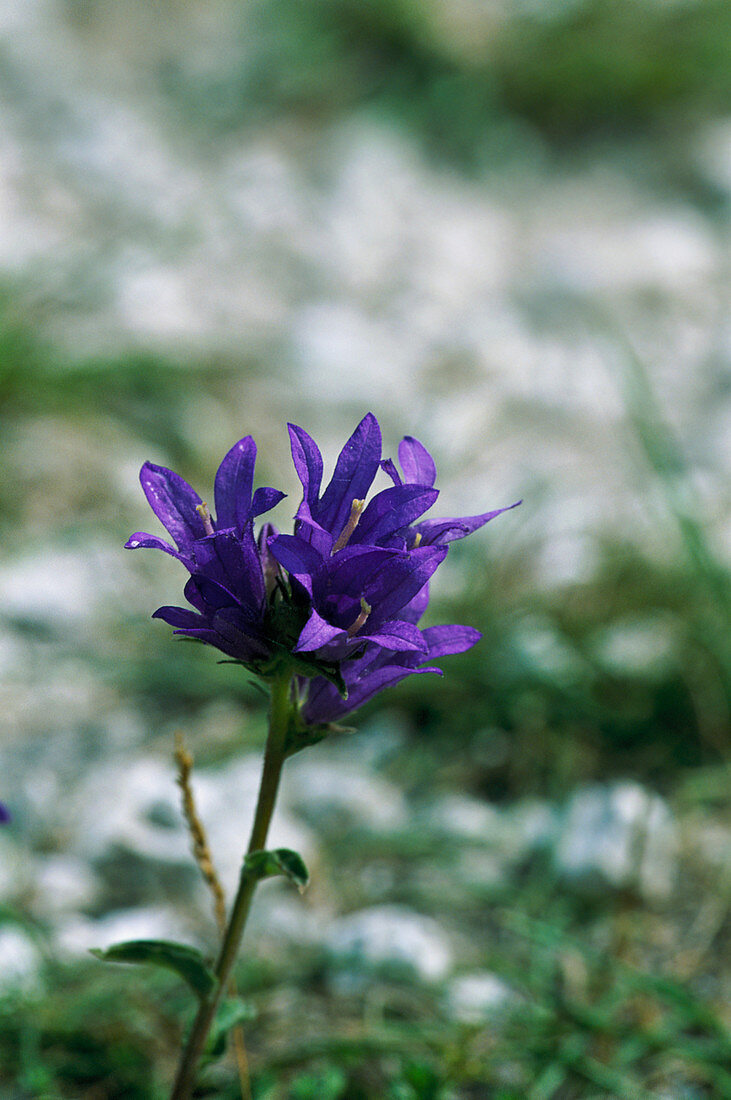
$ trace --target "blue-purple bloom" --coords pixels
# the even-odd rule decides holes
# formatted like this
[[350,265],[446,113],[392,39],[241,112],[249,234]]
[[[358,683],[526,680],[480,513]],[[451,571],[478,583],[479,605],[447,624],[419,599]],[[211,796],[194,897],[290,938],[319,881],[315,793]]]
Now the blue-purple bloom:
[[254,539],[254,519],[270,510],[285,494],[269,487],[253,489],[256,446],[251,436],[237,442],[224,458],[216,474],[214,486],[216,517],[189,484],[173,471],[146,461],[139,476],[150,506],[171,535],[175,546],[156,536],[137,531],[126,543],[126,548],[158,548],[179,559],[191,573],[183,594],[194,609],[166,606],[158,608],[153,614],[175,628],[175,632],[209,643],[232,658],[250,664],[269,659],[271,652],[265,622],[267,609],[266,536],[272,533],[264,528],[264,544]]
[[[300,428],[290,425],[293,460],[303,488],[303,499],[296,515],[294,536],[279,535],[271,540],[268,547],[296,584],[303,587],[313,607],[294,651],[339,662],[348,693],[345,699],[332,682],[319,678],[300,685],[304,700],[301,713],[305,724],[325,723],[343,717],[382,690],[411,674],[442,671],[430,663],[444,656],[465,651],[481,638],[478,630],[453,624],[420,630],[417,625],[429,601],[429,579],[446,556],[449,542],[462,538],[507,509],[500,509],[469,517],[425,520],[420,518],[437,500],[435,464],[427,449],[415,438],[406,436],[398,447],[402,474],[391,459],[381,460],[381,432],[374,416],[368,413],[343,447],[330,482],[321,495],[323,463],[317,444]],[[364,502],[380,467],[394,483]]]
[[6,824],[11,820],[11,816],[6,806],[2,803],[0,803],[0,824]]
[[[405,436],[398,449],[401,472],[391,459],[381,459],[381,429],[371,413],[365,416],[341,450],[330,483],[322,490],[323,460],[317,445],[301,427],[289,425],[293,460],[303,491],[292,535],[282,535],[266,523],[256,538],[253,520],[270,509],[285,495],[271,488],[252,490],[256,448],[250,436],[240,441],[224,458],[215,480],[216,519],[190,486],[173,472],[146,462],[140,476],[148,501],[175,541],[176,548],[153,535],[137,533],[126,546],[160,548],[178,558],[191,573],[184,594],[194,610],[166,606],[154,612],[180,633],[206,642],[265,677],[286,662],[296,674],[300,720],[304,726],[322,725],[343,717],[384,688],[412,674],[442,671],[430,662],[468,649],[480,639],[478,630],[453,624],[420,629],[417,625],[428,603],[430,579],[448,552],[448,544],[473,532],[507,508],[462,518],[422,519],[437,498],[435,465],[427,450],[414,437]],[[381,468],[393,483],[366,500]]]

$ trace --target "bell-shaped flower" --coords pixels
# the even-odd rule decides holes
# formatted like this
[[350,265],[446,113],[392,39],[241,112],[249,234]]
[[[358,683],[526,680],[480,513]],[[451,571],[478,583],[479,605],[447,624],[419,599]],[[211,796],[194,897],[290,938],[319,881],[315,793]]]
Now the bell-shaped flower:
[[[159,548],[179,559],[191,573],[184,592],[190,607],[161,607],[154,614],[182,634],[208,643],[262,675],[271,675],[284,664],[296,675],[300,722],[319,726],[346,715],[386,687],[412,674],[441,671],[433,662],[448,654],[463,652],[480,638],[478,631],[453,624],[420,629],[418,624],[429,600],[429,581],[447,554],[449,542],[471,533],[507,508],[468,517],[436,520],[422,518],[437,500],[435,463],[421,443],[407,435],[397,449],[401,471],[391,459],[381,459],[381,432],[375,417],[368,413],[342,448],[329,484],[322,490],[323,462],[318,446],[303,429],[290,424],[292,456],[303,490],[292,535],[280,534],[266,522],[256,539],[253,520],[273,507],[285,495],[272,488],[253,489],[256,448],[250,436],[240,441],[227,453],[214,479],[215,517],[187,482],[170,470],[145,462],[140,478],[151,507],[171,535],[172,543],[144,532],[133,535],[126,546]],[[381,468],[393,483],[367,498]]]
[[217,471],[214,485],[215,517],[191,486],[175,472],[148,462],[143,465],[139,479],[151,507],[176,544],[140,531],[127,540],[126,548],[150,547],[162,550],[181,560],[191,574],[183,592],[191,608],[163,606],[153,614],[175,628],[175,632],[209,643],[236,660],[255,665],[267,659],[271,652],[266,626],[268,580],[265,571],[271,563],[265,544],[275,529],[265,524],[265,538],[257,543],[254,534],[254,519],[276,505],[286,494],[267,486],[253,490],[256,445],[250,436],[232,446]]
[[[315,441],[301,428],[290,424],[293,461],[303,488],[303,499],[296,514],[295,536],[281,535],[269,542],[270,552],[308,595],[313,608],[296,644],[296,651],[343,661],[362,653],[364,645],[399,654],[399,668],[428,659],[429,647],[413,618],[404,611],[425,586],[448,552],[447,543],[478,528],[505,509],[463,519],[419,520],[437,499],[435,463],[421,443],[409,436],[398,446],[403,478],[391,460],[381,461],[381,432],[375,417],[368,413],[342,448],[328,486],[321,492],[323,460]],[[394,484],[378,492],[367,504],[365,500],[380,467],[384,467]]]

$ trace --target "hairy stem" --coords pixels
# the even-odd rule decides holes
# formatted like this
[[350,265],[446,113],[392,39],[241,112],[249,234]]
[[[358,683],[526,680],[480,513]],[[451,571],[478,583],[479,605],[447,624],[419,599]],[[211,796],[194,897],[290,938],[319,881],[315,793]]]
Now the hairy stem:
[[[221,997],[227,985],[240,945],[257,882],[253,876],[243,874],[234,901],[215,970],[218,983],[212,994],[202,1002],[192,1026],[169,1100],[190,1100],[195,1084],[196,1069]],[[277,795],[281,773],[285,758],[285,742],[289,722],[291,675],[287,673],[279,676],[272,682],[269,728],[258,798],[248,849],[248,853],[264,849]]]

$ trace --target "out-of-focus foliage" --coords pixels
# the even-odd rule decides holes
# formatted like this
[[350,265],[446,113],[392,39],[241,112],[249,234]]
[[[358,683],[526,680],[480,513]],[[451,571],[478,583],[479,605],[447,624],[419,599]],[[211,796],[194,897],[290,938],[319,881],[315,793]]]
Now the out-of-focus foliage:
[[[725,110],[731,100],[731,77],[727,60],[731,49],[731,16],[724,0],[682,0],[678,3],[638,3],[634,0],[577,0],[571,3],[451,3],[446,0],[317,0],[309,5],[293,0],[260,0],[241,9],[239,28],[226,64],[212,73],[171,64],[162,68],[161,81],[175,103],[205,125],[238,126],[263,114],[275,117],[286,111],[316,123],[365,107],[390,116],[423,137],[433,155],[479,164],[520,140],[519,123],[527,124],[551,140],[566,140],[692,125],[699,115]],[[513,131],[500,129],[504,119],[513,120]]]

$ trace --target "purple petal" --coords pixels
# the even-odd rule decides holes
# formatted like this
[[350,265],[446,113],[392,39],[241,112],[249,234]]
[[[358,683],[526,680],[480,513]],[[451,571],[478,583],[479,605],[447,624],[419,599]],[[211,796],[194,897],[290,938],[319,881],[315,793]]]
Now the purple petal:
[[184,479],[171,470],[146,462],[140,471],[140,482],[150,505],[158,518],[166,528],[180,549],[185,550],[196,540],[204,537],[206,533],[203,521],[196,509],[202,502],[200,497]]
[[4,804],[0,803],[0,824],[5,824],[11,821],[11,816],[7,808]]
[[137,532],[129,538],[125,544],[125,548],[155,548],[163,551],[171,555],[185,564],[189,564],[189,558],[180,553],[168,542],[156,536],[151,535],[144,532]]
[[342,717],[361,706],[379,692],[397,683],[406,677],[414,674],[431,673],[443,675],[439,668],[411,668],[395,665],[389,665],[375,670],[356,683],[348,684],[349,692],[347,700],[342,699],[334,685],[323,679],[317,678],[311,682],[309,697],[303,709],[303,716],[308,723],[330,722]]
[[424,654],[424,658],[432,655],[428,653],[422,632],[414,625],[405,621],[395,620],[383,624],[373,633],[368,632],[366,623],[362,631],[356,637],[373,643],[393,652],[416,652]]
[[273,590],[277,579],[280,575],[279,565],[269,549],[269,543],[278,536],[278,531],[272,524],[264,522],[258,535],[257,544],[266,591],[270,594]]
[[439,495],[437,490],[424,488],[418,485],[409,485],[387,488],[376,495],[367,506],[350,541],[354,543],[369,543],[374,546],[382,539],[389,537],[402,528],[409,525],[431,507]]
[[216,474],[214,485],[214,493],[217,527],[222,528],[233,528],[240,529],[250,516],[255,461],[257,449],[252,436],[247,436],[236,443],[228,452],[221,463]]
[[337,538],[349,517],[354,499],[365,499],[378,469],[381,455],[381,435],[379,425],[373,414],[368,413],[359,424],[340,452],[332,478],[317,507],[312,509],[314,518]]
[[216,630],[211,627],[201,627],[177,630],[174,634],[197,639],[211,645],[235,660],[248,660],[247,656],[242,654],[240,646],[232,643],[226,639]]
[[391,571],[395,563],[400,561],[405,563],[408,559],[405,553],[385,548],[355,545],[347,547],[331,558],[328,573],[328,586],[331,592],[361,596],[365,594],[365,590],[374,577]]
[[312,506],[318,502],[323,470],[323,462],[321,454],[314,440],[301,428],[292,424],[288,424],[293,462],[297,473],[303,487],[304,499]]
[[395,486],[401,486],[403,483],[399,472],[392,459],[391,458],[380,461],[380,466],[391,478]]
[[429,600],[429,584],[428,581],[399,613],[399,619],[415,624],[417,623],[427,608]]
[[269,522],[264,522],[261,527],[258,538],[258,545],[260,553],[263,553],[269,541],[278,536],[279,532],[275,526]]
[[213,627],[229,646],[240,655],[240,659],[249,661],[269,656],[270,652],[268,645],[261,636],[257,628],[247,621],[245,617],[238,608],[224,608],[213,615]]
[[164,606],[159,608],[153,613],[152,618],[160,619],[177,629],[182,629],[199,628],[206,625],[202,616],[196,612],[183,608],[172,606]]
[[293,576],[297,578],[312,596],[314,581],[320,577],[324,569],[325,564],[323,559],[316,549],[299,536],[279,535],[268,543],[268,548],[273,557]]
[[372,577],[362,593],[364,598],[372,608],[375,620],[381,622],[396,617],[398,612],[410,602],[431,577],[447,553],[447,547],[432,547],[426,546],[412,551],[405,557],[399,557]]
[[197,542],[194,552],[196,576],[204,575],[235,594],[237,602],[255,612],[260,608],[265,598],[265,586],[260,556],[253,536],[252,525],[247,523],[240,538],[236,537],[233,531],[220,531]]
[[202,614],[206,614],[207,606],[192,575],[185,584],[184,591],[184,596],[192,606]]
[[269,511],[285,498],[287,494],[271,487],[260,487],[254,492],[251,505],[251,516],[256,517]]
[[469,626],[454,625],[442,625],[426,628],[423,632],[423,637],[426,644],[426,659],[434,660],[447,655],[460,653],[469,649],[481,639],[482,634]]
[[[190,590],[193,591],[193,585],[197,590],[198,598],[203,603],[205,611],[211,612],[227,607],[238,605],[237,597],[221,584],[202,574],[194,574],[190,579],[193,583]],[[191,598],[187,595],[190,583],[186,587],[186,598]],[[191,600],[194,606],[196,606],[196,602]]]
[[414,525],[411,530],[412,538],[421,535],[420,545],[442,545],[463,537],[470,533],[466,525],[463,525],[458,519],[439,520],[433,519]]
[[418,440],[410,436],[405,436],[398,448],[399,460],[404,473],[406,482],[432,487],[436,479],[436,467],[431,455]]
[[444,544],[462,538],[478,529],[497,516],[520,505],[523,501],[518,501],[512,505],[479,515],[441,520],[426,520],[414,527],[415,531],[422,534],[422,543],[426,545]]
[[340,628],[333,626],[321,617],[316,610],[313,610],[308,621],[302,631],[294,648],[294,652],[308,652],[316,650],[333,642],[347,640],[347,633]]
[[330,556],[334,540],[332,534],[313,519],[310,507],[306,500],[302,500],[295,517],[295,534],[310,544],[325,558]]

